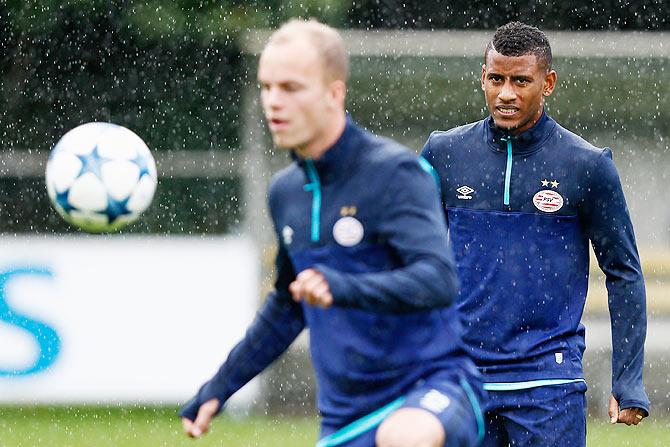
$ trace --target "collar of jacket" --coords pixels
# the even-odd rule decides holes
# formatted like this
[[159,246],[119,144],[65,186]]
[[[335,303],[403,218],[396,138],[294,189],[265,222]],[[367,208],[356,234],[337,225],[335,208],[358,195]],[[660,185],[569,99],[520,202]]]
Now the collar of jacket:
[[498,128],[495,124],[491,115],[486,120],[486,135],[489,146],[497,152],[507,152],[507,139],[511,137],[512,145],[512,152],[515,154],[527,154],[541,149],[543,144],[550,136],[555,125],[555,121],[551,118],[543,111],[541,116],[534,126],[518,135],[512,135],[508,131]]
[[[343,133],[333,145],[317,160],[312,160],[317,172],[321,183],[328,183],[349,173],[355,162],[355,155],[358,149],[360,149],[359,136],[362,131],[355,123],[351,117],[347,114],[345,127]],[[296,163],[304,170],[306,160],[300,157],[292,150],[291,156]]]

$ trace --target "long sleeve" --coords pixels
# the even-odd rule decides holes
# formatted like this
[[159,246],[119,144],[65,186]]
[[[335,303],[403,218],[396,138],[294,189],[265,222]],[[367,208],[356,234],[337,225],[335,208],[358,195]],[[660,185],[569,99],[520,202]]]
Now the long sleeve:
[[594,249],[600,267],[605,274],[611,323],[613,352],[612,361],[612,391],[621,408],[637,407],[649,412],[649,400],[645,392],[642,379],[644,362],[644,345],[646,337],[646,292],[632,224],[618,174],[612,160],[612,155],[610,149],[605,149],[592,172],[587,173],[590,177],[590,189],[587,193],[588,197],[583,206],[583,222]]
[[394,173],[383,200],[382,221],[380,225],[380,237],[391,250],[399,261],[399,267],[392,270],[361,274],[345,273],[320,264],[314,267],[323,273],[329,283],[335,305],[387,312],[408,312],[448,306],[454,301],[458,290],[457,275],[447,236],[435,180],[432,175],[424,170],[416,160],[409,160],[400,164]]
[[276,290],[270,293],[248,329],[244,337],[233,349],[216,374],[202,386],[194,398],[186,404],[180,412],[181,416],[194,420],[201,405],[212,398],[218,398],[222,407],[228,398],[267,367],[285,351],[300,333],[305,325],[302,308],[292,300],[288,292],[288,286],[295,276],[291,263],[284,249],[280,248],[276,262],[277,275]]

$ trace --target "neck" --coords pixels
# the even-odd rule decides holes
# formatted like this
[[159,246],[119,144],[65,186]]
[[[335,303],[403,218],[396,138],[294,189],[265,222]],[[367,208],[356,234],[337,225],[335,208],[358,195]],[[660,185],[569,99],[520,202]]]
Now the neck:
[[334,145],[343,133],[346,125],[346,116],[343,110],[336,114],[327,127],[317,138],[302,146],[295,147],[294,150],[301,158],[309,158],[317,161],[324,153]]
[[522,133],[534,127],[540,119],[542,116],[544,110],[544,106],[542,106],[538,113],[533,119],[531,122],[525,125],[521,128],[515,129],[510,131],[511,135],[517,136]]

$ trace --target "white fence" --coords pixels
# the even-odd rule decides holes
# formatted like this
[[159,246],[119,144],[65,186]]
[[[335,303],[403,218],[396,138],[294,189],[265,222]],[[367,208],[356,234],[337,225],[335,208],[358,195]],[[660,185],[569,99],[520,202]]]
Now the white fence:
[[[259,263],[254,245],[245,238],[178,238],[62,237],[44,238],[4,237],[0,241],[0,402],[86,403],[133,402],[168,403],[182,402],[193,394],[204,380],[213,374],[227,353],[242,336],[256,309],[258,301]],[[256,392],[251,388],[241,400],[249,402]]]

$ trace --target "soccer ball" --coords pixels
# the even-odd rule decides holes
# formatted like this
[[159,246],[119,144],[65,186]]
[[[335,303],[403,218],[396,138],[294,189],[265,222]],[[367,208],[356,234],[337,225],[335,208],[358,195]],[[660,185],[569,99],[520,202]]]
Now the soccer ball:
[[65,134],[52,149],[46,168],[46,184],[49,197],[57,212],[68,222],[85,231],[95,233],[115,231],[134,221],[151,203],[157,184],[157,175],[155,162],[148,148],[141,138],[127,128],[109,123],[92,122],[78,126]]

